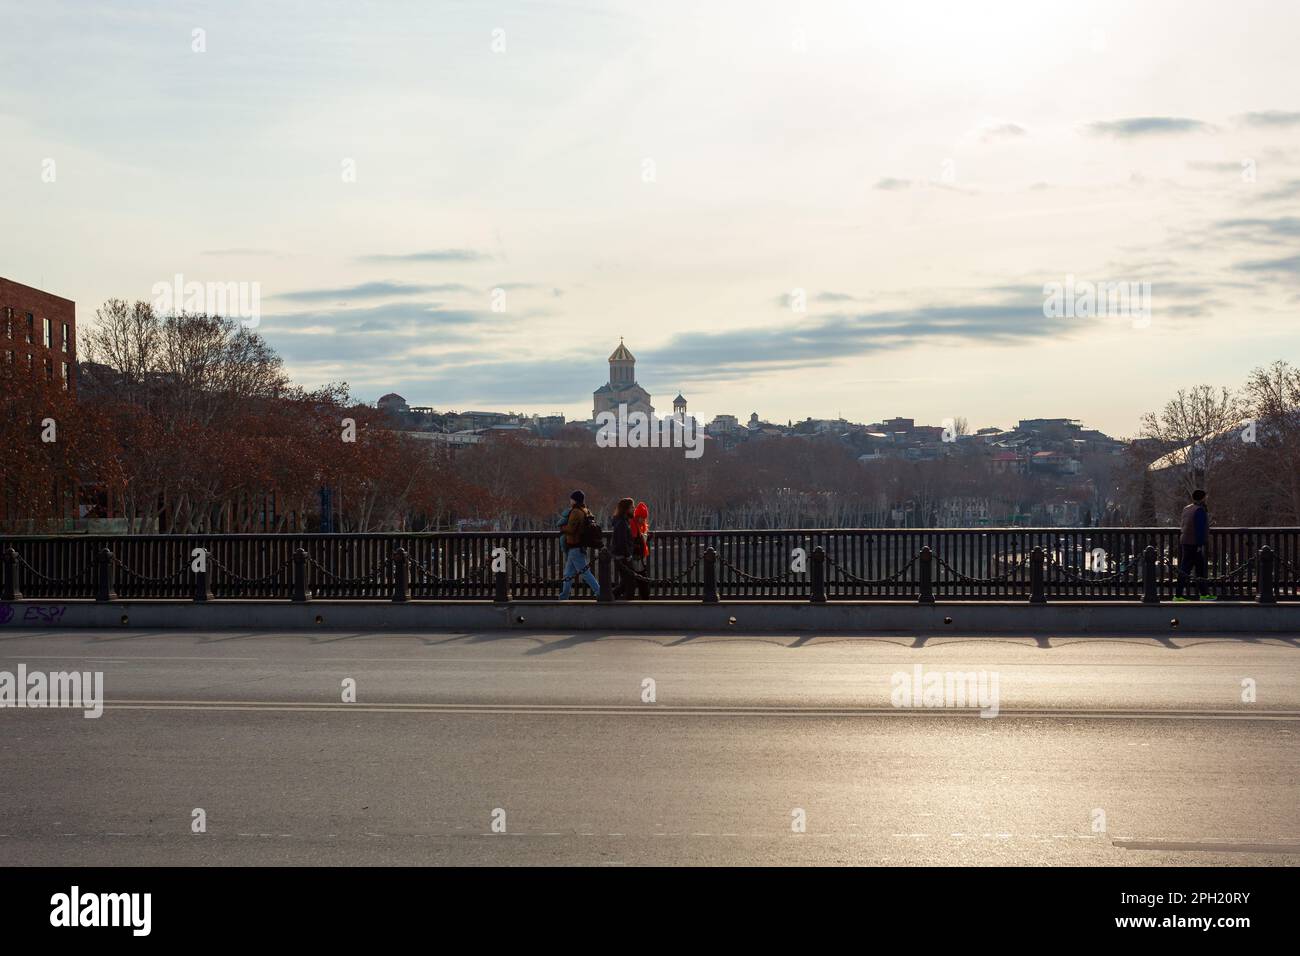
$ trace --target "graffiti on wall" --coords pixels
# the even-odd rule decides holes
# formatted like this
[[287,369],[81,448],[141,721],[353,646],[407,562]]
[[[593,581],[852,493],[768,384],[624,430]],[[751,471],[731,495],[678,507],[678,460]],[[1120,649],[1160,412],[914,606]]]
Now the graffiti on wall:
[[66,605],[20,605],[24,612],[19,619],[17,612],[17,608],[10,604],[0,604],[0,625],[5,625],[17,621],[27,624],[59,624],[66,611]]

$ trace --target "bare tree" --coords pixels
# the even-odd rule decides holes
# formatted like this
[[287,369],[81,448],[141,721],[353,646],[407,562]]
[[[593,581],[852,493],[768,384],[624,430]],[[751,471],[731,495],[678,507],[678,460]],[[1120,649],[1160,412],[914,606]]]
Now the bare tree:
[[1142,436],[1173,447],[1174,468],[1182,491],[1188,493],[1199,487],[1209,490],[1212,474],[1239,437],[1236,431],[1246,416],[1245,407],[1240,397],[1228,388],[1199,385],[1189,389],[1180,389],[1159,413],[1146,413],[1142,420]]
[[108,366],[117,373],[121,398],[137,404],[145,399],[148,379],[157,366],[162,339],[161,324],[149,303],[137,300],[132,306],[122,299],[108,299],[96,312],[96,323],[83,337],[83,355],[91,362]]
[[1300,521],[1300,369],[1280,360],[1269,366],[1255,369],[1247,383],[1246,390],[1253,419],[1249,436],[1255,441],[1244,443],[1243,451],[1254,467],[1248,469],[1263,498],[1263,517],[1293,523]]

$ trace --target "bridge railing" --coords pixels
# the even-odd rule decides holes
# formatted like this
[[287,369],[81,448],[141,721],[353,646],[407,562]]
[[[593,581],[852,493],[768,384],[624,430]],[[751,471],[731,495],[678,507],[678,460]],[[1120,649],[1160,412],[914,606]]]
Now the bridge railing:
[[[1152,582],[1157,600],[1173,597],[1179,553],[1176,528],[1011,528],[1007,529],[803,529],[748,531],[654,531],[648,562],[633,567],[653,600],[703,600],[713,583],[721,600],[812,600],[824,594],[827,600],[919,600],[925,590],[939,600],[1028,600],[1036,588],[1049,600],[1142,600]],[[309,594],[316,599],[391,599],[399,593],[407,600],[491,600],[505,593],[517,600],[554,598],[560,589],[563,561],[557,533],[435,533],[64,536],[0,536],[0,573],[5,593],[36,599],[103,599],[106,583],[116,599],[289,600]],[[1261,549],[1268,549],[1270,584],[1278,600],[1300,601],[1300,528],[1213,528],[1206,548],[1208,589],[1224,599],[1255,600],[1261,588]],[[1154,549],[1155,568],[1145,569],[1147,548]],[[580,581],[574,596],[591,596]],[[590,552],[594,572],[601,562]]]

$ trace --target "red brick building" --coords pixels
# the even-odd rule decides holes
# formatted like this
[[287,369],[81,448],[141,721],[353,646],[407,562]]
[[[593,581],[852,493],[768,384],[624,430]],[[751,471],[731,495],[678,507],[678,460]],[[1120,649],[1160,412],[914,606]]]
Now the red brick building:
[[75,303],[70,300],[0,277],[0,361],[25,367],[34,375],[44,375],[47,379],[61,381],[66,390],[75,391],[76,354]]

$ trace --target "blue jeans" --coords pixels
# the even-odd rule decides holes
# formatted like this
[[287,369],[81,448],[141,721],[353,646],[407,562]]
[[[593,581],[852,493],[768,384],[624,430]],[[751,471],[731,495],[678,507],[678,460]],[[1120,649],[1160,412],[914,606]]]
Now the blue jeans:
[[588,564],[588,554],[587,549],[580,547],[570,548],[566,546],[565,550],[566,556],[563,573],[563,582],[559,600],[565,600],[569,599],[573,583],[573,576],[582,571],[581,578],[592,590],[598,597],[599,585]]

